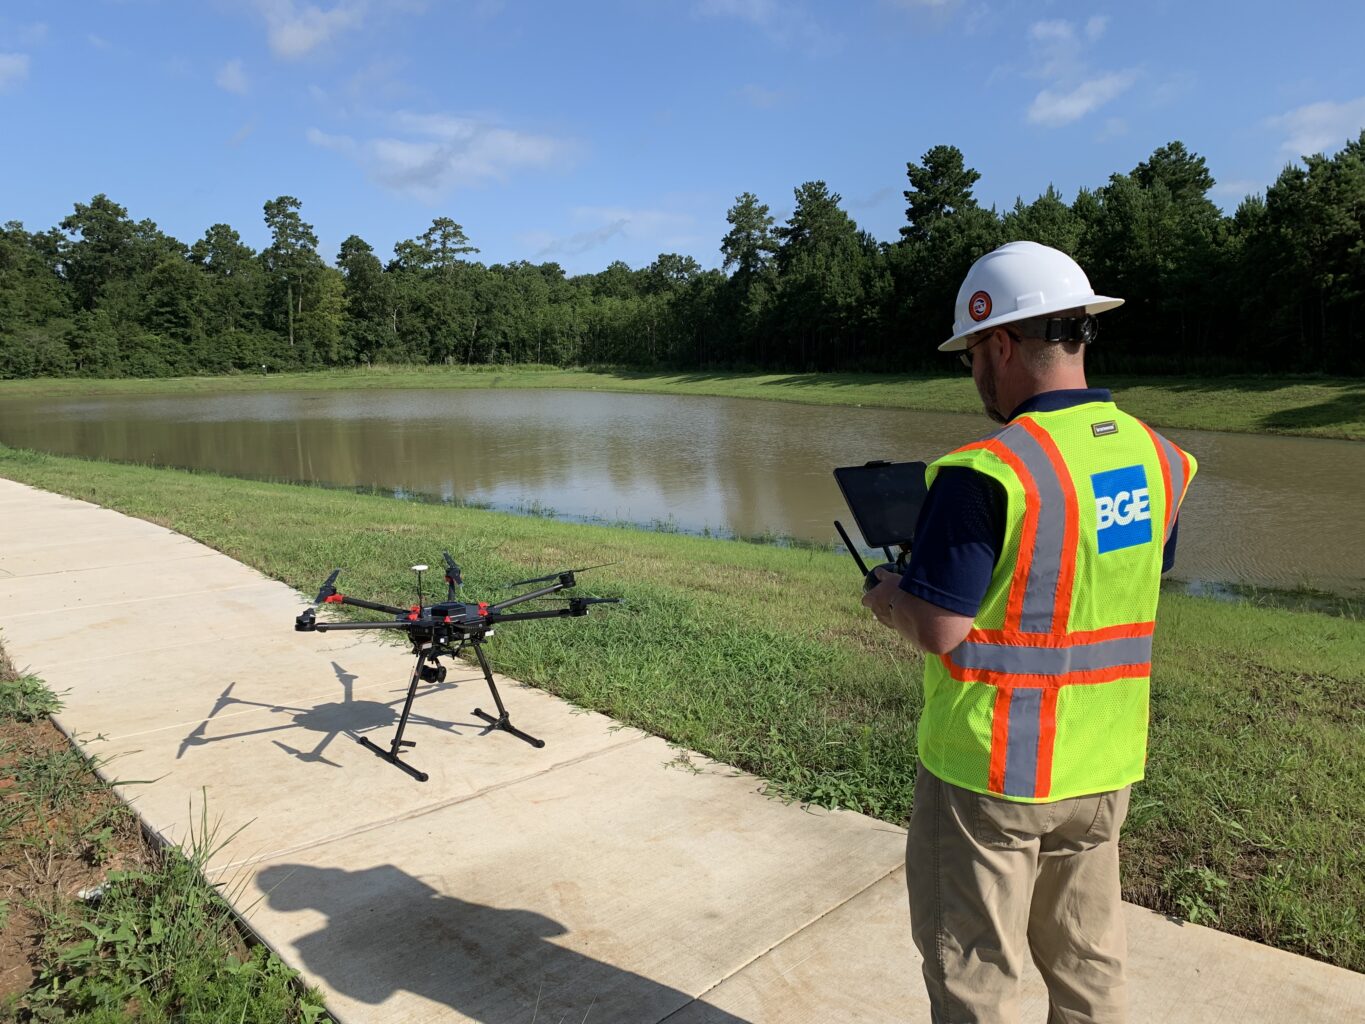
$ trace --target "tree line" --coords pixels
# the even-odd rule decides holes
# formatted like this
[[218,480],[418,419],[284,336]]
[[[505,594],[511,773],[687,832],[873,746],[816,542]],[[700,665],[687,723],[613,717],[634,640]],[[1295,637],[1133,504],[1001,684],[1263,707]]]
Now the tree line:
[[690,256],[667,252],[639,270],[617,260],[598,273],[569,276],[554,262],[483,265],[460,224],[439,216],[422,236],[398,242],[386,261],[356,234],[347,238],[329,265],[296,197],[281,196],[263,204],[270,244],[257,253],[226,223],[186,246],[101,193],[47,231],[30,232],[13,220],[0,229],[0,376],[150,376],[271,371],[390,363],[616,365],[643,368],[901,372],[945,367],[936,345],[950,335],[956,291],[971,261],[1007,240],[1030,239],[1062,249],[1081,262],[1097,291],[1128,299],[1105,318],[1091,358],[1104,369],[1156,373],[1365,372],[1365,132],[1333,156],[1315,155],[1288,166],[1263,195],[1248,196],[1229,217],[1208,198],[1214,183],[1203,158],[1176,141],[1157,149],[1147,160],[1066,202],[1054,188],[1003,211],[980,206],[972,193],[979,176],[956,147],[937,145],[907,167],[906,222],[889,242],[861,230],[823,180],[799,185],[791,217],[779,225],[764,202],[746,191],[728,211],[719,269],[705,270]]

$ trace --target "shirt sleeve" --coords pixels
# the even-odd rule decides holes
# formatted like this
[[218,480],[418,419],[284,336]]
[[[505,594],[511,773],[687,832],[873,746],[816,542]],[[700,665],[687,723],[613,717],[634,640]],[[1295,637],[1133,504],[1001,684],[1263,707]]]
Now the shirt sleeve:
[[917,521],[909,564],[900,584],[901,589],[941,608],[962,615],[975,616],[985,596],[1004,543],[1007,498],[1002,484],[990,477],[966,467],[944,467],[937,475],[929,490]]
[[1164,546],[1162,573],[1169,572],[1174,566],[1179,524],[1179,513],[1172,525],[1171,533]]

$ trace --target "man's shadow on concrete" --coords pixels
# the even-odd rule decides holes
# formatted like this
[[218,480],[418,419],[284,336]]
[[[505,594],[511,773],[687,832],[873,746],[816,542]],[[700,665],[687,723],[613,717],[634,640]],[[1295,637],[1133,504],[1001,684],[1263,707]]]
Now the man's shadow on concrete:
[[[531,910],[498,909],[447,896],[391,864],[355,871],[291,864],[266,867],[256,879],[271,910],[284,913],[314,910],[326,916],[327,925],[292,942],[307,969],[336,992],[375,1007],[399,991],[413,992],[484,1024],[656,1024],[695,1000],[686,993],[547,941],[569,933],[561,923]],[[700,1005],[698,1019],[710,1024],[749,1024],[746,1020],[714,1007]],[[666,941],[682,944],[690,940],[683,930]]]

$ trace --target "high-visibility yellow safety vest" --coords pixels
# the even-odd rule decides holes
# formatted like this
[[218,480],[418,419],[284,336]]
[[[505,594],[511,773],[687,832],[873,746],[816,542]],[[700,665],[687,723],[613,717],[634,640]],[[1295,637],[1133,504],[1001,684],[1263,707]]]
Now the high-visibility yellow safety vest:
[[968,467],[1001,482],[1008,498],[1004,546],[979,612],[964,642],[944,656],[926,656],[925,703],[918,730],[918,757],[937,777],[962,788],[1022,802],[1046,802],[1119,788],[1144,776],[1152,641],[1164,546],[1197,465],[1194,458],[1110,402],[1094,402],[1054,411],[1024,413],[992,436],[949,453],[927,468],[929,484],[944,466]]

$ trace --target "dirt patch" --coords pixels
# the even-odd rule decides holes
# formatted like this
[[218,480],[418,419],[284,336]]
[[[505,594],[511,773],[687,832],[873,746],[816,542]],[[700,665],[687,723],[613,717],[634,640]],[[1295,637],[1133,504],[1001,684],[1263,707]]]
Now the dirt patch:
[[[0,1001],[31,988],[48,920],[84,892],[103,884],[110,871],[135,869],[153,863],[135,816],[82,765],[68,739],[48,720],[0,723],[0,904]],[[61,800],[49,799],[60,790]]]

